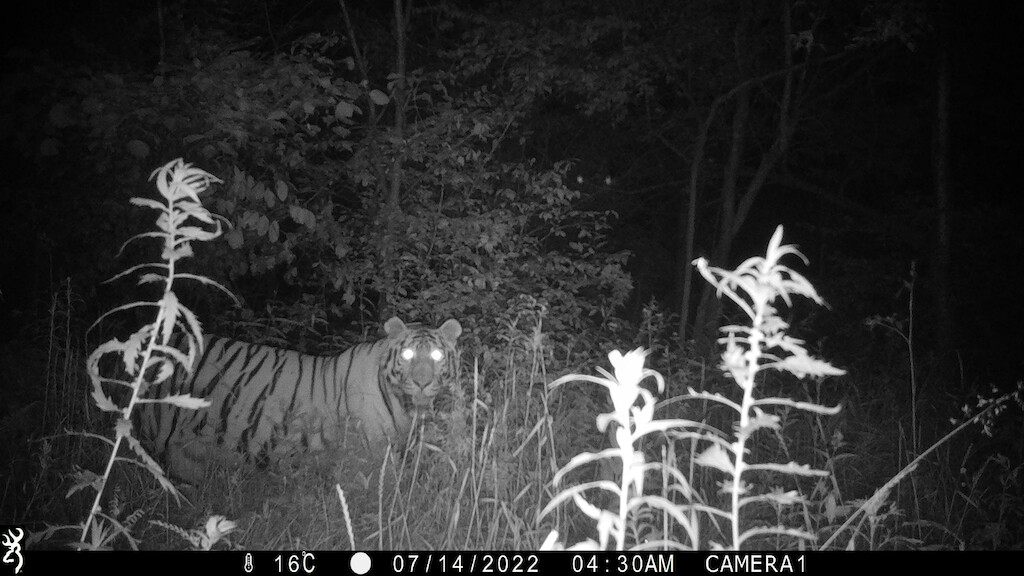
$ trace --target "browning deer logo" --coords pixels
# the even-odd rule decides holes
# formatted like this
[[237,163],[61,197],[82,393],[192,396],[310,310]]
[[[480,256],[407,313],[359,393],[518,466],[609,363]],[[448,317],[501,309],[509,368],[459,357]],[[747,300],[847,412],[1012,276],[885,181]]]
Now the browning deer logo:
[[18,574],[23,566],[23,558],[21,554],[21,546],[20,542],[24,535],[24,531],[20,528],[8,530],[7,533],[2,535],[2,545],[8,548],[7,552],[3,556],[2,562],[6,564],[12,564],[17,563],[14,570],[14,574]]

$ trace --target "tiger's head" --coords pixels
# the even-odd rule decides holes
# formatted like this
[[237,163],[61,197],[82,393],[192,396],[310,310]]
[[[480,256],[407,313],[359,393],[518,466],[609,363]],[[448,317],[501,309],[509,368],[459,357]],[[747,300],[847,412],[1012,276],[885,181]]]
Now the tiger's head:
[[388,351],[385,364],[382,368],[383,383],[397,395],[408,413],[430,408],[435,397],[443,390],[450,388],[456,371],[456,342],[462,331],[460,323],[454,319],[449,319],[436,329],[416,324],[407,325],[397,317],[392,317],[383,325],[388,339]]

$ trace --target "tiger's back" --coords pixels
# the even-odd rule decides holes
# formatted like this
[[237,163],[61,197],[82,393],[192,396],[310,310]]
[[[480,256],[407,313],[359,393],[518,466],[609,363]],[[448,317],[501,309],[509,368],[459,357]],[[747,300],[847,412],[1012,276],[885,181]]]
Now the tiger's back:
[[317,356],[284,349],[216,337],[206,337],[203,356],[196,358],[191,375],[179,368],[179,373],[147,394],[150,398],[183,393],[208,399],[212,405],[202,410],[186,410],[167,404],[144,404],[139,418],[140,435],[157,455],[162,455],[170,474],[193,482],[201,476],[207,461],[233,453],[260,459],[274,458],[296,450],[319,450],[338,441],[350,422],[361,430],[371,445],[380,445],[389,440],[404,441],[417,410],[428,409],[437,394],[451,386],[456,368],[456,341],[462,330],[457,320],[448,320],[438,329],[406,324],[394,317],[384,324],[386,338],[375,342],[359,344],[335,356]]

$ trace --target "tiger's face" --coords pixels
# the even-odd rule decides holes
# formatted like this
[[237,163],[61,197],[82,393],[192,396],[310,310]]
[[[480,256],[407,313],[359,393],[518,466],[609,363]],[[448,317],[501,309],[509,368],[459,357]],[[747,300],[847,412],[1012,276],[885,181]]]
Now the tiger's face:
[[456,368],[456,342],[463,329],[457,320],[449,319],[439,328],[435,329],[418,325],[406,325],[395,316],[385,323],[384,328],[390,342],[386,364],[383,368],[385,383],[401,401],[405,410],[410,413],[430,409],[434,399],[439,393],[451,386]]

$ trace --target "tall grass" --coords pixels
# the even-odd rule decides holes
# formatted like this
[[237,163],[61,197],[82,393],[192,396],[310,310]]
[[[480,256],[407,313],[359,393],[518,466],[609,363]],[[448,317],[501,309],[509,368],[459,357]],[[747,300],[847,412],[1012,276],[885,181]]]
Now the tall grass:
[[898,336],[906,345],[909,370],[909,381],[911,396],[910,406],[911,410],[911,433],[912,455],[915,457],[920,454],[920,431],[918,423],[918,393],[919,389],[917,376],[914,343],[914,316],[915,288],[917,275],[915,262],[910,268],[910,280],[905,282],[904,287],[908,293],[908,312],[905,322],[894,315],[884,317],[880,316],[873,316],[865,320],[865,324],[870,328],[879,327],[883,328]]

